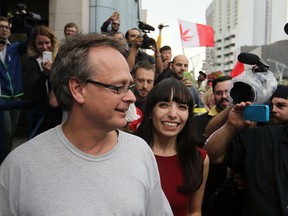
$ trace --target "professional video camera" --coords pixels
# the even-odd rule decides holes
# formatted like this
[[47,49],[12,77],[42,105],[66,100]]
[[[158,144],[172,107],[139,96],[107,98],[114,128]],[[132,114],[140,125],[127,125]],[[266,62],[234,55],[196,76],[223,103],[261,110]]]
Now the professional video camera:
[[142,37],[143,37],[143,42],[141,46],[142,49],[151,49],[151,45],[156,45],[156,43],[154,39],[149,37],[147,34],[148,33],[150,33],[150,31],[154,31],[156,29],[150,25],[147,24],[141,21],[138,21],[138,28],[144,33]]
[[20,33],[25,32],[25,28],[26,26],[31,27],[35,27],[41,20],[41,16],[38,14],[31,12],[30,13],[27,9],[27,6],[24,4],[17,4],[16,9],[13,13],[13,14],[9,19],[9,21],[12,25],[11,32],[14,33]]
[[269,70],[269,66],[268,66],[261,62],[259,57],[257,55],[250,53],[240,53],[238,56],[238,61],[244,64],[253,65],[251,69],[244,72],[238,76],[234,77],[232,80],[233,85],[229,92],[230,95],[233,100],[233,104],[239,103],[243,101],[249,101],[255,104],[263,104],[267,102],[276,90],[277,86],[277,81],[273,73]]

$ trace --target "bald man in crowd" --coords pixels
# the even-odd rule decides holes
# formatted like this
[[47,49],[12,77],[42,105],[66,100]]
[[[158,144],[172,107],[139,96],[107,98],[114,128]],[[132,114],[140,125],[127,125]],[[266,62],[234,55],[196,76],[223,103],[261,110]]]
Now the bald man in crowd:
[[179,80],[182,80],[185,85],[189,88],[191,89],[191,93],[194,99],[196,107],[198,108],[202,108],[205,106],[204,105],[200,97],[199,96],[198,92],[192,82],[188,78],[184,78],[184,72],[188,71],[189,62],[188,58],[184,55],[178,55],[174,57],[169,67],[171,68],[165,70],[159,75],[155,81],[154,85],[155,85],[164,79],[171,77],[173,77]]

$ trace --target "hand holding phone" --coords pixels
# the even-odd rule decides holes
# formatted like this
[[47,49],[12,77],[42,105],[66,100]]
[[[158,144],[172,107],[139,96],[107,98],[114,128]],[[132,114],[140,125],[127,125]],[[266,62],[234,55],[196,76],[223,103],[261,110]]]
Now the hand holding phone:
[[193,81],[192,76],[192,74],[190,72],[186,71],[184,72],[183,73],[183,79],[188,78],[189,81]]
[[43,57],[41,58],[43,58],[43,62],[47,62],[52,61],[52,53],[48,51],[44,51],[43,53]]
[[256,122],[268,122],[270,119],[270,109],[268,105],[260,105],[254,104],[249,106],[248,106],[244,108],[243,113],[243,118],[244,120],[248,120]]

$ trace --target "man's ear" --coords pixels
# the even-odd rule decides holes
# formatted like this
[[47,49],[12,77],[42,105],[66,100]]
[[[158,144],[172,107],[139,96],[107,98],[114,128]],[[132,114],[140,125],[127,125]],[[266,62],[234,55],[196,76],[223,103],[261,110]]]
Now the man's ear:
[[74,98],[76,102],[80,104],[84,103],[85,99],[85,95],[86,91],[85,84],[76,79],[70,79],[69,82],[69,86],[72,97]]

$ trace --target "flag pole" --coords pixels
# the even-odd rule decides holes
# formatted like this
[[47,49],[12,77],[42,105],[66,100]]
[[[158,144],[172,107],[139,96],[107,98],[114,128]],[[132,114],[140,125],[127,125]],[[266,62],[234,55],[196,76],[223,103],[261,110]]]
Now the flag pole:
[[183,47],[182,46],[182,52],[184,56],[185,54],[185,52]]

